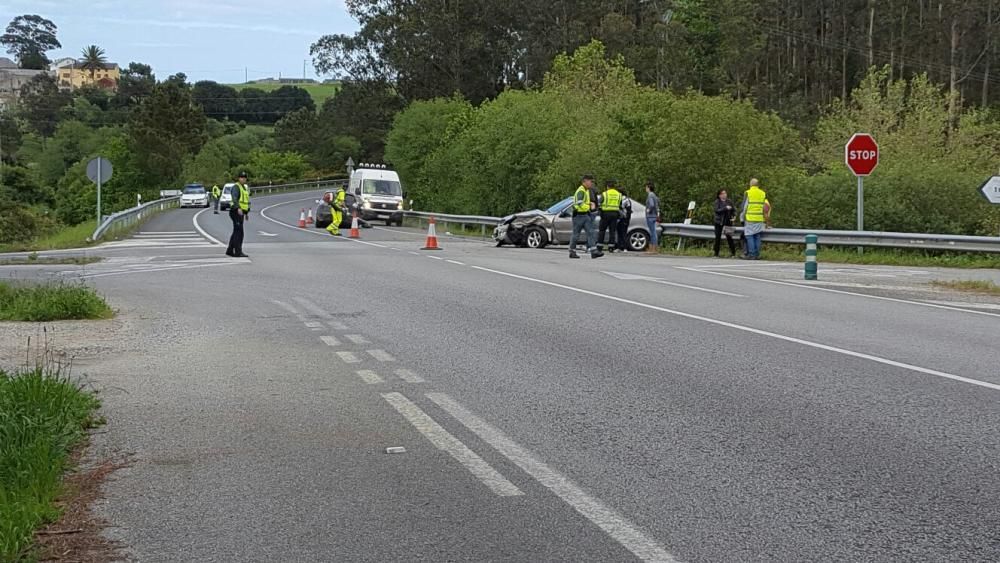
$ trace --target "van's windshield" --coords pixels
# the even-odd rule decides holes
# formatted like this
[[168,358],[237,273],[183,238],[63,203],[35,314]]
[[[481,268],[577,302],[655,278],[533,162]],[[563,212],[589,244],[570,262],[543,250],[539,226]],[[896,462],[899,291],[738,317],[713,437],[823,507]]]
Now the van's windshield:
[[362,181],[362,194],[367,195],[394,196],[402,196],[402,190],[399,182],[392,180],[366,179]]

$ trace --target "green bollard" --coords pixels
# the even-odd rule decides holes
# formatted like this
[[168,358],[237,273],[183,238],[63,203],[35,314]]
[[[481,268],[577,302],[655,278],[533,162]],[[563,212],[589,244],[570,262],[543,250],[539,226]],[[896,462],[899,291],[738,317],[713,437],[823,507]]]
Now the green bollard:
[[810,234],[805,237],[806,242],[805,259],[805,271],[804,280],[818,280],[818,274],[817,251],[818,235]]

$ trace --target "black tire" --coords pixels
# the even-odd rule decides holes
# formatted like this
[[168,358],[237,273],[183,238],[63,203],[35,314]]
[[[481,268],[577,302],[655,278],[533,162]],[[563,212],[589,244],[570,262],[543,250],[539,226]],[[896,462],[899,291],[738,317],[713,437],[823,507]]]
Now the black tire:
[[544,248],[548,243],[547,236],[544,230],[538,227],[529,227],[524,234],[524,245],[529,248],[538,249]]
[[387,227],[391,227],[393,225],[393,221],[391,219],[387,219],[386,218],[385,223]]
[[648,232],[643,229],[636,229],[628,232],[627,244],[627,248],[632,251],[640,252],[645,250],[648,248],[650,239]]
[[396,221],[396,225],[399,227],[403,227],[403,219],[401,218]]

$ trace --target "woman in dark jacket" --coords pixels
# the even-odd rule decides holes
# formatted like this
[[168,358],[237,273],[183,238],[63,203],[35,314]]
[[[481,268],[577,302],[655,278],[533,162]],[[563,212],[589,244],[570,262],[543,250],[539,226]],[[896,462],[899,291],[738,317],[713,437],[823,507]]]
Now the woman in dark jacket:
[[736,250],[732,234],[733,219],[736,212],[735,206],[728,198],[726,190],[720,190],[715,201],[714,212],[715,239],[714,242],[714,256],[719,257],[722,235],[725,234],[732,257],[736,256]]

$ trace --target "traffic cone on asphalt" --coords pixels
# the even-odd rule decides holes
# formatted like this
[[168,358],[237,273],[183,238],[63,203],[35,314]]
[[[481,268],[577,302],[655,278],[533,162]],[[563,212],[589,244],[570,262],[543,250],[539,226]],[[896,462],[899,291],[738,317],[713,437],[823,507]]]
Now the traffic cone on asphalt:
[[298,227],[301,228],[305,228],[306,226],[305,211],[304,207],[301,211],[300,217],[298,223]]
[[435,220],[432,215],[429,219],[428,233],[425,247],[422,248],[422,250],[438,250],[442,249],[437,245],[436,228],[436,224]]
[[360,233],[358,219],[356,211],[352,211],[352,221],[348,239],[349,238],[357,239],[360,238]]
[[306,224],[312,224],[314,223],[314,219],[312,207],[308,209],[308,214],[306,218]]

